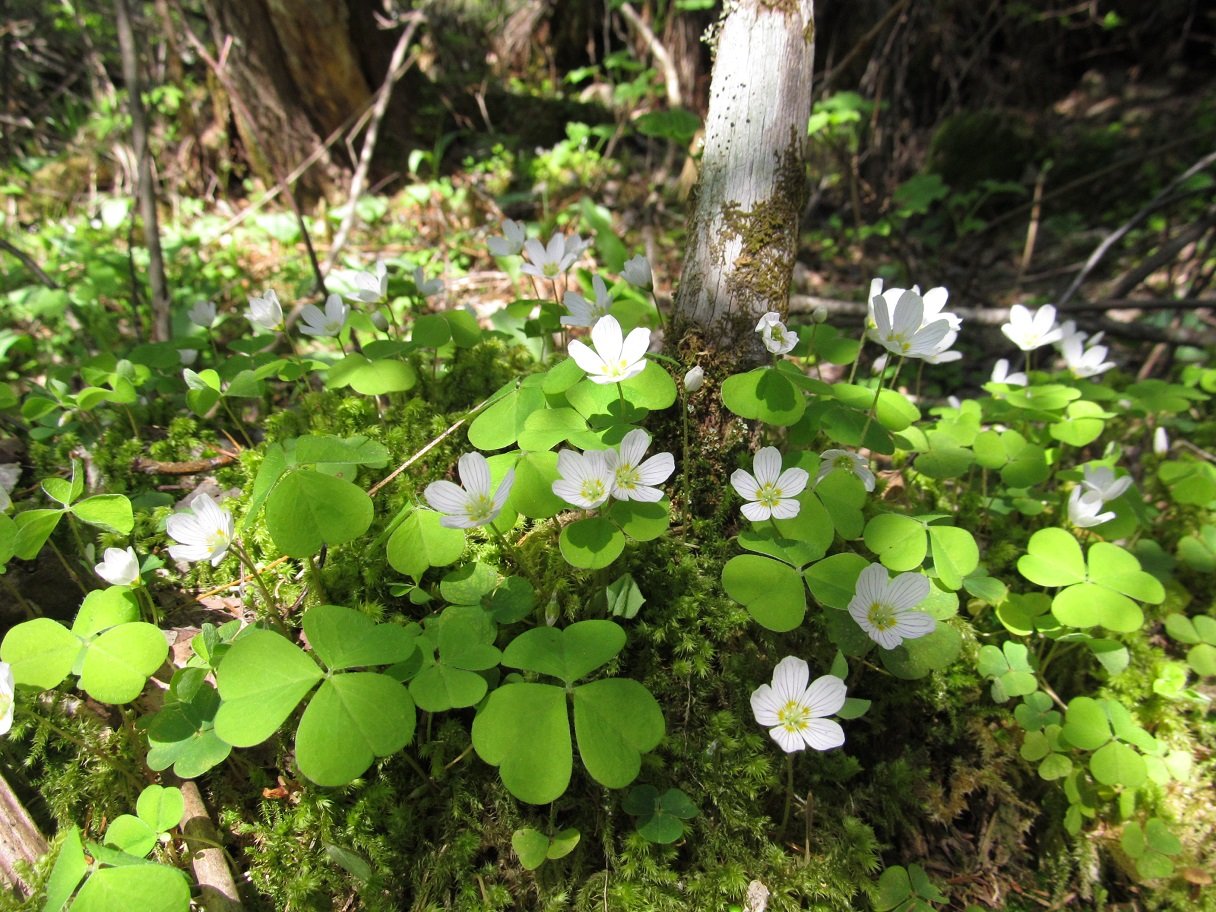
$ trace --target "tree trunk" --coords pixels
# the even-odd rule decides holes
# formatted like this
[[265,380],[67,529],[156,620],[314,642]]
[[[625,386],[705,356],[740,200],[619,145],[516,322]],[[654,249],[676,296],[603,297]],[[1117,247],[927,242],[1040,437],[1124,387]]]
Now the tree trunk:
[[786,313],[805,191],[806,130],[810,113],[814,38],[813,0],[740,0],[727,14],[718,37],[699,180],[688,232],[690,239],[674,304],[674,338],[726,354],[739,365],[762,360],[765,353],[754,330],[759,317],[769,311]]
[[[253,124],[244,123],[238,112],[236,122],[254,171],[269,185],[288,174],[323,144],[325,137],[361,108],[370,94],[351,44],[346,5],[340,0],[204,0],[217,51],[229,50],[224,61],[227,78],[241,98],[233,111],[246,111]],[[338,164],[327,151],[299,180],[298,188],[306,198],[325,196],[343,187]]]

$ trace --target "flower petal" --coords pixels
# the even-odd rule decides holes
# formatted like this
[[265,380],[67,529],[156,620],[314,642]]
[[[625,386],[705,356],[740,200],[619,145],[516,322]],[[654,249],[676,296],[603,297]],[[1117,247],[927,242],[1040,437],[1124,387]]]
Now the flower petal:
[[788,731],[784,726],[779,725],[770,729],[770,735],[783,750],[788,753],[792,753],[805,749],[805,741],[800,733]]
[[594,379],[603,373],[605,366],[605,361],[597,352],[580,340],[572,340],[568,343],[567,350],[568,355],[575,361],[577,365]]
[[842,679],[833,675],[824,675],[815,679],[805,691],[800,700],[803,705],[809,708],[813,717],[818,718],[834,715],[843,707],[846,697],[846,685]]
[[816,750],[823,751],[842,746],[845,740],[845,736],[842,727],[836,722],[830,719],[816,718],[809,721],[801,733],[801,736],[810,747]]
[[423,497],[431,508],[439,512],[450,515],[463,514],[467,513],[469,502],[469,495],[463,488],[447,480],[439,480],[429,484],[424,490]]
[[781,705],[791,701],[799,701],[806,690],[809,679],[809,664],[804,660],[795,656],[786,656],[774,668],[772,685],[775,696]]
[[637,428],[627,433],[621,441],[619,447],[620,464],[638,467],[651,441],[650,435],[643,429]]
[[790,519],[796,517],[800,511],[800,502],[796,500],[788,498],[782,498],[771,509],[772,517],[778,519]]
[[663,452],[657,454],[646,460],[637,466],[639,482],[644,485],[654,485],[664,483],[674,472],[674,458],[671,453]]
[[786,470],[780,474],[776,482],[777,489],[781,491],[782,495],[788,497],[794,497],[804,490],[809,479],[808,473],[803,469],[795,467]]
[[753,712],[757,722],[764,727],[778,725],[779,720],[778,713],[782,705],[778,700],[769,684],[763,684],[752,693],[750,701]]
[[746,500],[755,500],[759,490],[759,484],[754,476],[743,469],[735,469],[730,478],[730,482],[735,491]]
[[755,477],[759,485],[771,484],[777,480],[781,472],[782,457],[777,448],[771,446],[760,449],[755,455],[753,465]]
[[896,625],[893,629],[904,639],[912,639],[932,633],[936,628],[936,620],[930,615],[924,612],[908,611],[898,613],[896,617]]
[[930,585],[928,578],[918,573],[906,572],[900,574],[892,581],[887,589],[887,597],[892,608],[899,611],[915,608],[929,595]]
[[760,522],[769,519],[773,513],[768,507],[756,502],[750,502],[745,504],[741,508],[742,514],[748,519],[754,522]]
[[488,495],[491,489],[491,477],[488,462],[480,452],[470,452],[461,456],[458,462],[458,472],[462,485],[471,497],[476,497]]
[[609,315],[598,320],[591,331],[593,346],[603,362],[614,362],[621,358],[623,343],[622,331],[619,322],[613,317]]

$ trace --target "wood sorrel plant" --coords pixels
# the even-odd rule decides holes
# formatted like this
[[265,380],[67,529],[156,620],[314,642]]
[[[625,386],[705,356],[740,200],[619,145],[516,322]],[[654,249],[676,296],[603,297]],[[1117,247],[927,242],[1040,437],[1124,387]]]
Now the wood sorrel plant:
[[[688,367],[648,352],[656,312],[647,298],[593,279],[595,305],[575,293],[563,318],[558,284],[585,250],[579,237],[527,247],[544,298],[512,302],[486,330],[464,310],[424,313],[378,330],[368,311],[390,300],[387,269],[352,278],[347,300],[309,314],[298,354],[275,355],[275,337],[238,341],[183,378],[175,361],[140,381],[169,384],[197,416],[242,433],[246,411],[324,387],[329,402],[368,397],[386,417],[418,403],[413,391],[457,389],[477,351],[546,351],[559,331],[591,330],[558,358],[462,401],[463,413],[421,449],[392,452],[392,428],[341,430],[321,420],[258,444],[237,503],[238,527],[196,504],[198,523],[168,554],[212,564],[237,543],[264,606],[222,626],[204,625],[177,667],[160,675],[164,702],[140,720],[150,769],[197,777],[264,743],[293,749],[267,763],[323,788],[378,777],[400,757],[429,794],[476,755],[519,803],[553,807],[547,823],[510,801],[511,846],[529,871],[613,837],[557,824],[562,796],[603,785],[643,839],[665,844],[696,835],[703,819],[694,777],[670,766],[681,707],[659,701],[667,663],[654,622],[668,593],[645,579],[677,549],[724,555],[714,574],[755,625],[723,636],[707,666],[755,676],[739,693],[721,693],[737,743],[754,736],[758,769],[801,742],[826,752],[786,771],[785,814],[797,799],[806,811],[802,863],[811,857],[812,802],[800,797],[839,753],[865,749],[867,735],[829,720],[854,718],[939,671],[983,681],[1014,754],[1064,794],[1062,827],[1076,835],[1092,820],[1119,829],[1122,849],[1142,878],[1161,877],[1175,865],[1164,788],[1192,776],[1188,752],[1156,729],[1157,719],[1116,680],[1152,649],[1139,635],[1171,598],[1167,633],[1190,650],[1151,684],[1156,697],[1188,705],[1202,698],[1191,682],[1212,674],[1215,634],[1202,611],[1189,618],[1163,555],[1200,574],[1216,570],[1210,512],[1216,477],[1208,462],[1179,453],[1130,460],[1132,444],[1146,451],[1155,429],[1205,399],[1216,381],[1204,373],[1181,385],[1147,380],[1114,391],[1089,379],[1097,365],[1071,342],[1064,370],[1000,371],[978,397],[925,411],[898,383],[906,361],[945,362],[961,328],[941,289],[873,289],[867,337],[898,361],[871,381],[825,383],[822,367],[857,365],[863,347],[824,322],[807,333],[768,313],[756,328],[773,361],[711,385],[690,372],[687,391],[712,396],[755,428],[755,453],[732,453],[740,511],[722,509],[713,534],[734,533],[729,548],[694,535],[706,526],[687,486],[674,487],[676,434],[664,419]],[[168,654],[163,633],[141,617],[127,584],[88,593],[71,627],[41,617],[13,627],[0,647],[18,688],[18,713],[39,711],[28,694],[72,683],[98,702],[128,707],[139,699]],[[34,558],[66,515],[111,535],[130,536],[150,513],[120,494],[86,494],[76,469],[42,484],[56,509],[28,502],[12,521],[0,513],[0,557]],[[941,898],[917,866],[888,868],[877,885],[889,906]],[[56,413],[103,421],[118,399],[75,401],[40,389],[26,398],[32,422]],[[830,671],[815,683],[763,685],[778,659]],[[763,684],[756,718],[779,738],[774,746],[737,721]],[[368,489],[365,476],[409,455],[398,472]],[[523,234],[511,223],[499,255],[525,250]],[[1176,542],[1162,538],[1160,510],[1187,530]],[[84,853],[69,835],[60,858],[75,872]],[[649,292],[652,278],[635,260],[625,278]],[[139,553],[165,549],[167,541],[142,538]],[[271,307],[260,328],[284,328]],[[1054,337],[1034,320],[1037,340]],[[1030,344],[1024,326],[1010,340]]]

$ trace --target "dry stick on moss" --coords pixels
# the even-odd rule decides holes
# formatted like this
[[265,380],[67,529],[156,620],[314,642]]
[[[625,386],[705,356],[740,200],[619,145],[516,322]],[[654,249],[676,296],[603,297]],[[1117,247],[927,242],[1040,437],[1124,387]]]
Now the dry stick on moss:
[[[266,144],[239,92],[226,72],[224,62],[232,40],[231,35],[227,38],[218,60],[209,53],[206,47],[190,27],[185,13],[178,2],[176,4],[186,38],[214,74],[242,118],[255,142],[264,148]],[[271,163],[276,183],[287,201],[296,219],[314,275],[319,296],[324,299],[328,294],[320,264],[299,204],[290,185],[272,156],[267,156],[266,160]]]
[[31,894],[33,885],[22,878],[17,869],[19,863],[32,867],[49,850],[46,840],[12,788],[0,771],[0,879],[18,889],[26,896]]
[[185,806],[185,812],[181,828],[190,854],[190,864],[201,891],[200,899],[205,912],[234,912],[243,908],[232,872],[226,860],[217,830],[194,780],[181,782],[180,789]]
[[[322,268],[326,274],[332,269],[352,230],[357,216],[357,203],[364,189],[376,146],[380,127],[383,121],[394,86],[406,71],[412,60],[406,61],[405,55],[418,25],[424,18],[420,12],[412,11],[402,18],[408,23],[398,40],[390,61],[387,74],[376,95],[358,164],[352,179],[347,208]],[[298,303],[292,313],[292,318],[303,305]]]

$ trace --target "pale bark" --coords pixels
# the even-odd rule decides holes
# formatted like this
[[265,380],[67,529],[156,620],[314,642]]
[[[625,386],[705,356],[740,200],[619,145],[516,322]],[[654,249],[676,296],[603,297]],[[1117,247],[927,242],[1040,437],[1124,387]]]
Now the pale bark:
[[727,15],[718,37],[696,201],[689,222],[689,241],[675,303],[677,332],[693,333],[703,344],[737,352],[741,361],[758,360],[764,355],[753,328],[761,315],[769,311],[786,312],[798,238],[798,223],[805,192],[806,129],[810,113],[814,39],[813,0],[739,0]]
[[27,896],[31,891],[31,884],[26,883],[17,872],[18,863],[24,863],[32,866],[48,849],[47,842],[19,799],[2,775],[0,775],[0,881],[17,888]]

